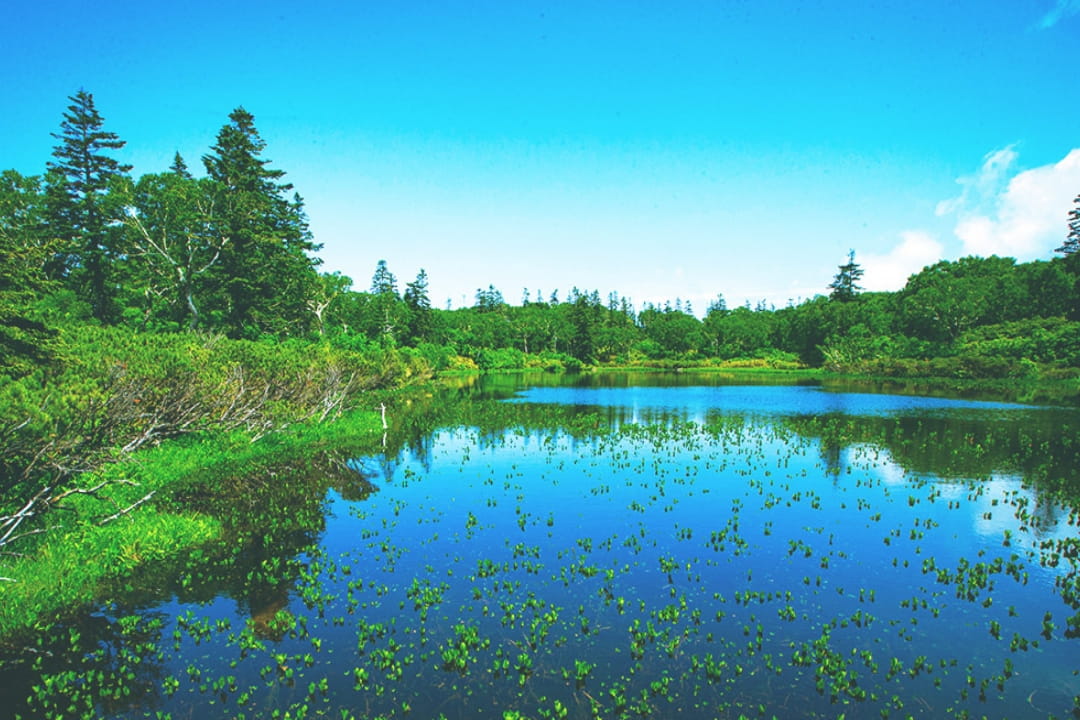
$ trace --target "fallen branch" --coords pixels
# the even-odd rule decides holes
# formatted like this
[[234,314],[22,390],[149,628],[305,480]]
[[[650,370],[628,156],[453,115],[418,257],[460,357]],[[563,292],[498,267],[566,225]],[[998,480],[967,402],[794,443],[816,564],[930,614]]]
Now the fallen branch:
[[136,508],[152,498],[156,491],[152,491],[126,508],[112,515],[101,520],[97,524],[100,526],[126,515]]
[[12,515],[0,518],[0,528],[6,528],[6,532],[0,537],[0,548],[14,540],[29,534],[33,534],[33,531],[12,537],[23,521],[35,514],[34,509],[41,500],[43,496],[49,492],[50,488],[46,487],[40,491],[18,511]]

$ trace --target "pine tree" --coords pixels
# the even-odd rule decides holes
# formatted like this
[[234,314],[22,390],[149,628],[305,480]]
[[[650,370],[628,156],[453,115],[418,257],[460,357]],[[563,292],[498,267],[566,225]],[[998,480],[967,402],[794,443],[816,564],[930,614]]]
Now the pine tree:
[[852,301],[863,288],[857,284],[864,273],[863,269],[855,261],[855,251],[850,250],[847,264],[839,266],[839,271],[834,280],[828,287],[831,289],[830,298],[842,302]]
[[317,259],[308,255],[318,249],[309,230],[301,198],[295,194],[289,199],[292,184],[280,182],[284,171],[268,168],[269,162],[261,157],[265,144],[255,127],[253,115],[241,107],[230,114],[228,123],[219,132],[211,153],[202,157],[208,176],[215,183],[214,226],[224,244],[216,271],[221,291],[220,303],[226,331],[234,337],[250,337],[265,333],[303,333],[312,324],[306,301],[318,286]]
[[67,281],[80,297],[89,303],[94,317],[103,322],[115,322],[118,318],[115,296],[115,264],[122,254],[121,235],[115,223],[122,217],[116,203],[109,203],[109,186],[130,171],[132,166],[119,163],[105,151],[122,149],[125,144],[116,134],[102,129],[104,122],[96,108],[91,94],[82,89],[69,98],[72,102],[63,116],[60,132],[52,135],[61,142],[53,150],[54,162],[48,163],[48,220],[55,234],[63,240],[63,246],[48,267],[51,277]]

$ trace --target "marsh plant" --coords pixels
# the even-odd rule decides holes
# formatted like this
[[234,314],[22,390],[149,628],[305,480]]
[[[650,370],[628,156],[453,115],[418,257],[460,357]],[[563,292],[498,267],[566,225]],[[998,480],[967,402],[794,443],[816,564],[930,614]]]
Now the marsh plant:
[[1074,475],[1078,414],[1068,410],[890,396],[828,393],[812,387],[692,387],[540,388],[508,401],[467,401],[462,414],[423,432],[416,422],[401,449],[352,459],[371,487],[355,494],[344,484],[291,485],[291,492],[312,494],[275,507],[279,494],[240,513],[244,551],[196,557],[158,596],[124,596],[43,639],[38,658],[18,665],[15,714],[34,717],[612,718],[739,717],[1069,717],[1080,703],[1076,637],[1080,634],[1080,505]]

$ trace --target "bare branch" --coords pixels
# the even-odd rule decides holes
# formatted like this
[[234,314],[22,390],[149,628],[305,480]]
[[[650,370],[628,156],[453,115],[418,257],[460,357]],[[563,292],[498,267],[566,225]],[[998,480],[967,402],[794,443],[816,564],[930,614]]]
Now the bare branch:
[[129,514],[133,510],[152,498],[156,491],[152,491],[134,503],[112,515],[100,520],[97,524],[100,526]]

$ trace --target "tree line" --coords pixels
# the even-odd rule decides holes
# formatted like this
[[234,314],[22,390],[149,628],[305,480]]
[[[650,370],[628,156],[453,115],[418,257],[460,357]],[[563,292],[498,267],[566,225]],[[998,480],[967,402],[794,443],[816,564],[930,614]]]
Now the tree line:
[[[51,158],[39,176],[0,171],[0,449],[0,549],[37,542],[56,516],[96,524],[119,516],[150,498],[115,494],[128,486],[97,482],[89,472],[136,449],[186,433],[240,433],[247,442],[299,422],[329,420],[362,402],[371,389],[394,387],[440,370],[577,369],[587,365],[817,367],[876,376],[1065,379],[1075,384],[1080,372],[1080,201],[1064,222],[1064,242],[1053,258],[1025,263],[1002,257],[967,257],[926,266],[896,292],[866,292],[859,286],[863,272],[852,251],[819,296],[787,307],[728,307],[721,293],[700,314],[681,301],[635,307],[629,297],[573,288],[568,293],[529,291],[514,305],[492,284],[477,289],[471,308],[434,308],[424,269],[403,286],[384,259],[376,262],[369,287],[357,289],[346,275],[322,272],[301,197],[263,155],[266,148],[250,111],[234,109],[201,160],[204,173],[197,177],[178,153],[168,169],[136,178],[115,156],[125,142],[107,129],[91,94],[80,90],[63,113]],[[100,514],[80,502],[95,497]]]
[[984,374],[999,376],[1079,365],[1080,198],[1063,225],[1065,241],[1054,258],[1024,263],[1001,257],[968,257],[927,266],[896,292],[863,292],[859,284],[863,272],[852,251],[822,295],[788,307],[728,307],[720,293],[700,318],[687,302],[635,305],[626,297],[575,288],[563,297],[526,291],[519,304],[509,304],[493,284],[477,290],[472,307],[453,310],[432,307],[425,270],[402,288],[385,261],[377,261],[369,289],[356,289],[348,276],[322,272],[301,197],[263,155],[266,146],[249,111],[234,109],[201,162],[205,173],[197,178],[178,153],[169,169],[135,178],[114,156],[126,143],[107,129],[90,93],[78,91],[63,114],[52,156],[41,175],[27,177],[11,169],[0,174],[0,338],[7,373],[23,372],[42,360],[53,326],[83,322],[147,332],[207,332],[235,339],[321,338],[344,347],[414,348],[433,367],[509,368],[530,365],[560,367],[597,363],[696,363],[737,358],[890,374]]

